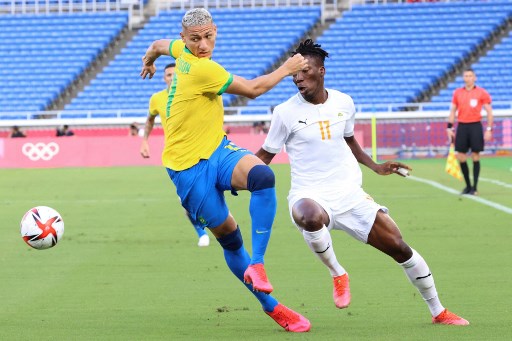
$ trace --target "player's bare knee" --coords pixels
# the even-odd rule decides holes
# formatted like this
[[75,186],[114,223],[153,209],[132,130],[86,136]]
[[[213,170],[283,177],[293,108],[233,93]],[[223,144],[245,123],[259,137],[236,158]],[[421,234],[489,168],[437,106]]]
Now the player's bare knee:
[[251,192],[264,189],[271,188],[275,187],[275,176],[271,168],[266,165],[255,165],[249,172],[247,178],[247,189]]
[[311,232],[320,230],[324,226],[323,215],[321,211],[315,210],[309,210],[301,213],[295,220],[298,225],[305,230]]

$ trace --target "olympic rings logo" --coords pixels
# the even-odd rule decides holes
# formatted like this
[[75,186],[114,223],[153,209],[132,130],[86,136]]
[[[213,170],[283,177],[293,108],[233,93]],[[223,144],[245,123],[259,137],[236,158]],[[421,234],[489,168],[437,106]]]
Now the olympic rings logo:
[[59,150],[58,144],[54,142],[51,142],[47,144],[39,142],[35,144],[30,143],[26,143],[22,146],[22,150],[23,154],[27,156],[30,160],[35,161],[42,160],[47,161],[51,160],[54,156],[58,154]]

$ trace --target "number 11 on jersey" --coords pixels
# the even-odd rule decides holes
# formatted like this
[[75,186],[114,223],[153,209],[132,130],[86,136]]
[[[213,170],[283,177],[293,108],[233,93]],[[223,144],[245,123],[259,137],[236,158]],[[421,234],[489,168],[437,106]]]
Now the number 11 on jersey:
[[321,133],[322,139],[323,140],[327,139],[331,139],[331,135],[330,128],[329,120],[325,120],[327,121],[318,121]]

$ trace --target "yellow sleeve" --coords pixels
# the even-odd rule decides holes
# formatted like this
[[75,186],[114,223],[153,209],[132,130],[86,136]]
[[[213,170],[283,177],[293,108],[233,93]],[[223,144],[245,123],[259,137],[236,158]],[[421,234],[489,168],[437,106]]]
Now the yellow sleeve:
[[156,93],[152,95],[149,102],[149,115],[155,116],[158,115],[158,103]]
[[203,93],[214,93],[221,96],[233,81],[233,75],[227,71],[219,64],[209,59],[201,59],[201,61],[198,65],[199,69],[200,69],[198,73],[201,75],[201,80]]
[[183,51],[185,47],[185,43],[180,39],[174,39],[176,40],[172,40],[169,46],[169,51],[171,56],[175,59],[176,59],[180,56]]

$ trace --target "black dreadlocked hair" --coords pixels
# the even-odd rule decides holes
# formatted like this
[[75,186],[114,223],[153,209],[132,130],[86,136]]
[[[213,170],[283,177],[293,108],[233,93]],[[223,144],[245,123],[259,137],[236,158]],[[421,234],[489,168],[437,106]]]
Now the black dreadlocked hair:
[[322,61],[322,63],[324,62],[326,57],[329,57],[328,52],[321,48],[321,45],[319,44],[314,43],[312,39],[306,39],[305,41],[301,42],[297,48],[292,54],[293,55],[297,54],[306,55],[311,55],[319,57]]

